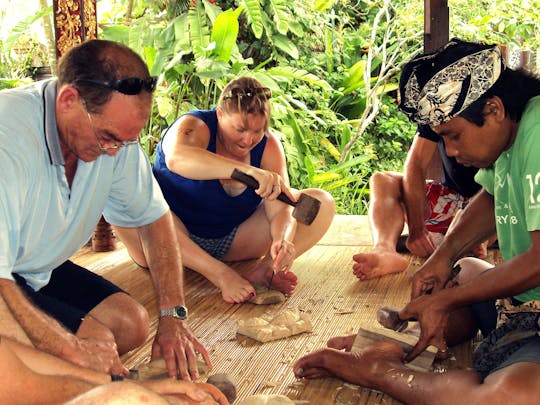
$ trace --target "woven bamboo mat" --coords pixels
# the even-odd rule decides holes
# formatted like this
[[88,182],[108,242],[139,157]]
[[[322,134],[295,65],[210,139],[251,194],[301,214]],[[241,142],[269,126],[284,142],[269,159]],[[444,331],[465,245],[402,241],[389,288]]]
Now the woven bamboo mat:
[[[329,337],[356,333],[359,327],[375,323],[375,311],[383,305],[402,306],[408,301],[410,278],[423,261],[409,255],[409,267],[405,272],[361,283],[352,274],[352,254],[369,250],[370,240],[365,217],[337,217],[329,232],[321,242],[295,261],[293,271],[298,275],[299,281],[296,292],[282,304],[267,306],[258,306],[251,304],[231,305],[224,302],[218,290],[197,273],[187,270],[185,274],[185,290],[190,314],[189,325],[210,352],[214,367],[211,373],[227,373],[237,382],[238,400],[253,394],[284,394],[299,404],[331,404],[357,405],[400,404],[389,396],[344,383],[338,379],[296,380],[292,372],[292,365],[296,359],[313,350],[324,347]],[[73,258],[76,262],[104,276],[124,288],[148,309],[151,319],[151,337],[153,337],[157,323],[157,309],[149,273],[134,264],[120,244],[119,250],[108,253],[93,253],[83,249]],[[313,332],[262,344],[236,333],[236,322],[240,320],[262,315],[266,312],[277,313],[289,307],[296,308],[309,314],[313,324]],[[128,368],[134,368],[150,359],[151,338],[143,346],[123,356],[122,360]],[[470,345],[464,345],[454,351],[458,360],[465,368],[470,362]],[[255,261],[232,264],[240,272],[246,272],[255,265]],[[498,260],[497,251],[491,251],[491,260]]]

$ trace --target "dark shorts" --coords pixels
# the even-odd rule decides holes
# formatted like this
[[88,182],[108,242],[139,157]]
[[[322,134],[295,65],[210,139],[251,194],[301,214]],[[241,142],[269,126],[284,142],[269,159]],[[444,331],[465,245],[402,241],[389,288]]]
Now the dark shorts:
[[78,330],[83,318],[95,307],[105,299],[113,294],[124,291],[104,278],[70,261],[67,261],[53,271],[49,283],[38,291],[34,291],[26,282],[24,278],[16,274],[14,276],[16,282],[30,300],[38,307],[61,323],[68,329],[74,333]]
[[525,362],[535,363],[540,364],[540,336],[535,336],[513,353],[505,360],[496,367],[491,370],[490,374],[501,369],[516,363]]
[[198,236],[191,233],[189,235],[192,240],[201,248],[207,253],[216,259],[221,260],[225,255],[228,251],[233,241],[235,236],[238,229],[238,225],[227,235],[223,237],[219,238],[203,238]]
[[497,321],[497,310],[495,304],[495,300],[491,301],[487,301],[476,303],[471,305],[471,309],[476,322],[484,338],[486,337],[495,329]]

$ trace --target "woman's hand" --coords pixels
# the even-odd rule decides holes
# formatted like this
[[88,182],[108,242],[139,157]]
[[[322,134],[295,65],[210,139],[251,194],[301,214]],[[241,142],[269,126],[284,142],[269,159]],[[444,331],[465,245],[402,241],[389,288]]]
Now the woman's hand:
[[260,197],[271,201],[276,199],[282,191],[292,201],[297,201],[286,182],[280,174],[272,171],[252,167],[245,173],[255,178],[259,184],[259,186],[255,191]]
[[294,260],[296,256],[296,252],[295,247],[293,243],[286,240],[282,240],[278,241],[273,241],[270,252],[273,260],[274,266],[274,272],[278,272],[280,271],[287,272],[292,267]]

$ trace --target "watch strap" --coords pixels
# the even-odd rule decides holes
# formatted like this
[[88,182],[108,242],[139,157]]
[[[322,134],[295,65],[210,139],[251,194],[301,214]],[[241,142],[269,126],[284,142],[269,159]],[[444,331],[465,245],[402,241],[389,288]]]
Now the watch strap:
[[179,319],[183,320],[187,319],[188,314],[188,310],[185,306],[179,305],[180,306],[168,307],[170,308],[161,309],[159,313],[160,317],[169,316]]

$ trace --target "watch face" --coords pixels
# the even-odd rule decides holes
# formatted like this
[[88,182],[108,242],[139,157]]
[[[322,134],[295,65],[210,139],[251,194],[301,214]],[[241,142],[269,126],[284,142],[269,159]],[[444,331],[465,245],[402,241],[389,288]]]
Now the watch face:
[[187,311],[185,307],[181,306],[177,306],[176,308],[175,306],[175,311],[178,318],[185,319],[187,316]]

